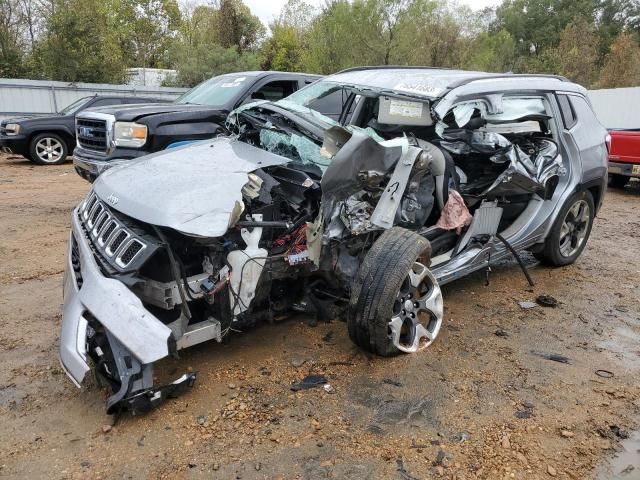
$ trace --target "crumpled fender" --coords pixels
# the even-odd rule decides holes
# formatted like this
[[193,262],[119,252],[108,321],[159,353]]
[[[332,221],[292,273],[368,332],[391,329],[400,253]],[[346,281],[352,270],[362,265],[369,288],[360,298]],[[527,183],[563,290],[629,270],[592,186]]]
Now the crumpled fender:
[[[73,212],[72,219],[73,231],[78,244],[83,282],[81,289],[77,293],[81,304],[143,364],[151,363],[169,355],[168,341],[172,331],[153,315],[145,309],[139,298],[133,293],[120,281],[103,276],[93,256],[77,216],[77,211]],[[63,322],[67,321],[63,316]]]

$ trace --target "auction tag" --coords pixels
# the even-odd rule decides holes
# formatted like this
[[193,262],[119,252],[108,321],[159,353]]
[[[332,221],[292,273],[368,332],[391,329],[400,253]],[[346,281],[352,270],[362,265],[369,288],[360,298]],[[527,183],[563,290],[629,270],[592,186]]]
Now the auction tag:
[[424,104],[420,102],[415,102],[392,99],[389,105],[389,114],[393,116],[398,116],[410,118],[421,118]]

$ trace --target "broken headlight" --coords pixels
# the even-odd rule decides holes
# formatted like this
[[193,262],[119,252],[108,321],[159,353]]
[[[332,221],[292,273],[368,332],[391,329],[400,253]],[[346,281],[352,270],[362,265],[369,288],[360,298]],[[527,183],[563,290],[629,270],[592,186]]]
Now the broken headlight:
[[145,145],[147,138],[147,126],[131,122],[116,122],[114,126],[114,141],[117,146],[138,148]]

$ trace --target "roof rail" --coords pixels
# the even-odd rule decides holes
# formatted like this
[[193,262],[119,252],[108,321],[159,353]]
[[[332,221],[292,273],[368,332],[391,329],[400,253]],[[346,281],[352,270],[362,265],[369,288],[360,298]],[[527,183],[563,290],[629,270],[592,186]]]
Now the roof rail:
[[515,78],[541,78],[554,79],[563,82],[571,82],[566,77],[558,75],[544,74],[517,74],[509,73],[507,74],[488,74],[459,80],[447,86],[450,89],[457,88],[476,81],[483,80]]
[[419,66],[395,65],[383,65],[381,66],[364,66],[352,67],[335,72],[335,74],[358,71],[369,70],[376,70],[397,69],[420,70],[456,70],[449,68],[441,67]]
[[[571,82],[565,77],[560,75],[546,74],[525,74],[503,73],[490,73],[488,72],[484,75],[482,75],[471,78],[463,79],[451,85],[456,87],[475,81],[485,79],[514,78],[525,78],[529,77],[538,78],[545,78],[556,79],[565,82]],[[381,66],[361,66],[344,69],[337,72],[335,74],[358,71],[369,70],[401,69],[418,70],[435,70],[452,71],[467,72],[471,75],[479,72],[461,70],[442,67],[418,66],[394,65],[385,65]]]

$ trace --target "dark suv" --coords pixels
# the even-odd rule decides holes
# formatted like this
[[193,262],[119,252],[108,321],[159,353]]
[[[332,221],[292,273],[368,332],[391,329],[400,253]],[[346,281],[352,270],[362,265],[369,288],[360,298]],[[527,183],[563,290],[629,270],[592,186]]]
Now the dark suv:
[[21,155],[37,164],[44,165],[58,164],[63,163],[68,155],[75,147],[75,118],[78,113],[90,108],[130,104],[150,103],[164,102],[160,99],[153,98],[118,96],[102,96],[94,95],[78,99],[56,114],[51,116],[10,119],[0,122],[0,151]]
[[241,72],[216,76],[191,89],[171,104],[104,108],[97,111],[85,112],[77,118],[77,146],[74,152],[74,165],[77,173],[91,182],[105,170],[117,164],[151,153],[199,140],[211,138],[223,131],[223,124],[229,112],[243,104],[258,101],[276,101],[288,96],[301,88],[318,80],[319,76],[307,74],[265,71]]

